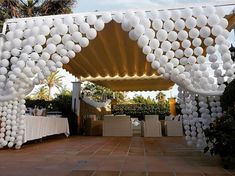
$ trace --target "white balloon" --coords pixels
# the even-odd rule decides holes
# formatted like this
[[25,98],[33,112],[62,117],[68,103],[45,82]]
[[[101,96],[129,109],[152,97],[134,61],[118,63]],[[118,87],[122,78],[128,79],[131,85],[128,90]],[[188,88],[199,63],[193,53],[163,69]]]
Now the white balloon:
[[46,18],[45,17],[44,22],[48,27],[52,27],[53,25],[53,19],[51,18]]
[[140,35],[144,34],[145,30],[144,26],[140,24],[136,25],[136,27],[134,29],[134,33],[138,36],[142,36]]
[[75,19],[75,23],[78,25],[79,25],[85,22],[85,20],[84,16],[80,15],[76,15]]
[[68,34],[65,34],[62,38],[62,43],[64,44],[69,41],[71,41],[72,36]]
[[209,46],[206,48],[206,52],[209,54],[214,54],[216,50],[215,51],[215,47],[211,46]]
[[166,52],[166,56],[170,59],[172,59],[174,56],[174,52],[170,50]]
[[163,24],[162,20],[158,19],[154,19],[154,21],[152,23],[152,27],[157,31],[161,29],[163,25]]
[[112,17],[110,13],[108,12],[106,12],[102,14],[102,17],[101,17],[104,22],[105,23],[109,23],[112,19]]
[[142,52],[143,50],[143,53],[147,55],[148,54],[151,52],[151,48],[148,46],[144,46]]
[[74,32],[72,35],[72,40],[77,43],[78,42],[80,42],[78,41],[82,38],[82,34],[79,32]]
[[79,45],[84,48],[85,46],[86,48],[89,44],[89,40],[87,38],[83,37],[79,40]]
[[196,27],[197,22],[195,18],[193,17],[187,17],[186,20],[185,24],[188,29],[192,29],[192,28]]
[[69,62],[69,58],[67,56],[63,56],[61,60],[61,61],[63,64],[67,64]]
[[62,24],[59,25],[57,29],[58,33],[61,35],[65,35],[68,31],[68,26],[67,25],[62,23]]
[[155,36],[155,31],[153,29],[149,29],[149,28],[145,30],[145,34],[143,35],[146,35],[150,40],[154,38]]
[[155,55],[151,53],[149,53],[146,58],[147,61],[149,62],[153,62],[155,59]]
[[115,22],[120,23],[122,22],[123,18],[123,14],[119,12],[117,12],[113,15],[112,19],[113,18]]
[[173,41],[175,42],[172,42],[172,49],[175,50],[179,49],[180,45],[181,44],[177,41]]
[[178,38],[181,42],[182,41],[188,38],[188,33],[184,30],[180,30],[182,31],[179,31],[178,36]]
[[191,28],[193,29],[190,29],[189,33],[189,37],[193,39],[198,37],[199,35],[199,30],[195,28]]
[[184,40],[182,43],[182,47],[185,48],[189,48],[191,46],[191,42],[188,40]]
[[217,15],[213,14],[214,15],[210,15],[208,18],[208,24],[211,26],[213,26],[219,23],[220,21],[220,19]]
[[166,52],[170,50],[171,48],[171,43],[168,41],[163,41],[161,45],[162,50]]
[[168,32],[172,31],[174,28],[174,22],[171,20],[169,19],[165,21],[163,27],[163,29],[167,31]]
[[151,23],[149,19],[147,18],[142,17],[141,19],[140,17],[140,24],[141,24],[146,28],[144,29],[149,29],[151,25]]
[[92,28],[91,29],[90,28],[86,34],[86,37],[90,40],[92,40],[96,38],[97,34],[96,30]]
[[75,24],[70,24],[69,27],[69,33],[71,34],[77,31],[78,31],[78,26]]
[[159,11],[157,10],[153,10],[150,12],[150,16],[149,16],[152,21],[153,21],[158,18],[159,18]]
[[156,57],[156,58],[160,58],[163,54],[163,50],[160,48],[156,48],[154,52],[154,53]]
[[160,44],[158,40],[156,39],[152,39],[151,41],[150,39],[149,46],[153,49],[154,49],[158,48]]
[[172,10],[171,13],[171,17],[175,22],[178,18],[179,20],[181,16],[181,11],[177,10]]
[[176,59],[177,58],[182,58],[184,53],[181,49],[177,49],[175,52]]
[[209,27],[205,26],[201,28],[199,34],[200,32],[200,36],[204,38],[205,38],[209,37],[211,32]]
[[141,35],[143,36],[139,37],[138,42],[137,41],[138,46],[142,48],[143,47],[147,45],[149,41],[149,38],[145,35]]
[[[12,40],[12,45],[16,48],[21,48],[22,42],[20,39],[16,38]],[[5,46],[6,46],[6,45],[5,44]]]
[[192,65],[196,63],[196,57],[192,56],[191,55],[188,59],[188,63]]
[[129,24],[134,27],[138,25],[140,22],[140,20],[138,16],[133,15],[133,17],[132,15],[129,19]]
[[194,47],[202,46],[201,45],[202,42],[200,38],[196,38],[194,39],[193,39],[192,43]]
[[183,18],[187,18],[192,16],[192,10],[190,8],[186,8],[182,10],[181,9],[181,13]]
[[215,7],[213,6],[207,6],[202,10],[204,10],[204,14],[207,16],[211,16],[210,15],[215,13]]
[[168,10],[164,10],[160,12],[160,18],[164,21],[168,20],[169,19],[171,15],[169,11]]
[[56,34],[52,36],[53,43],[55,44],[59,44],[61,41],[61,36],[57,34]]
[[207,46],[209,46],[213,44],[213,39],[211,37],[207,37],[204,41],[203,43]]
[[162,29],[160,29],[159,31],[158,29],[157,35],[157,39],[160,41],[165,41],[166,40],[168,36],[166,31]]
[[41,53],[43,49],[41,45],[35,45],[34,47],[34,51],[38,53]]
[[49,44],[48,44],[46,48],[49,54],[52,54],[56,52],[56,48],[55,44],[51,44],[53,43]]
[[203,48],[201,47],[196,47],[194,50],[194,54],[197,56],[199,56],[203,54]]
[[228,20],[225,18],[221,18],[219,24],[223,29],[227,28],[228,24]]
[[168,40],[172,42],[176,40],[177,38],[178,37],[176,32],[174,31],[170,31],[167,38],[168,38]]
[[70,59],[74,58],[76,54],[75,53],[74,51],[70,50],[69,50],[67,54],[67,55]]
[[185,27],[185,22],[181,19],[177,19],[175,22],[175,29],[178,31],[180,31],[184,29]]
[[47,25],[43,25],[41,26],[40,27],[40,34],[41,34],[45,36],[46,36],[50,33],[50,29]]
[[197,17],[197,25],[198,27],[202,27],[206,25],[207,24],[207,20],[206,16],[202,15],[201,15]]
[[36,43],[39,45],[44,45],[46,43],[46,39],[45,36],[41,35],[38,35],[36,38]]
[[201,64],[205,63],[206,60],[204,56],[199,56],[197,57],[197,61],[200,65]]
[[173,65],[175,67],[179,65],[179,60],[176,58],[172,58],[170,61]]
[[128,35],[130,36],[128,37],[132,40],[136,40],[140,37],[136,35],[134,31],[135,30],[131,30]]
[[158,69],[160,67],[160,63],[158,61],[154,60],[151,64],[152,68],[154,69]]

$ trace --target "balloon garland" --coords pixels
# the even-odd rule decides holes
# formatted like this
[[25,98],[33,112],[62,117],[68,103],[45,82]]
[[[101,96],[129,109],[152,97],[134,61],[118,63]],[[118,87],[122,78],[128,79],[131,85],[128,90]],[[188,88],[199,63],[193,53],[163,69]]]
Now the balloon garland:
[[[179,93],[185,102],[181,102],[182,110],[186,133],[186,139],[191,143],[198,139],[197,145],[202,147],[204,137],[201,131],[202,128],[207,128],[209,123],[217,117],[221,117],[221,110],[218,97],[215,95],[221,95],[225,88],[224,82],[234,80],[234,69],[232,66],[233,62],[229,50],[230,44],[227,40],[229,33],[226,29],[228,25],[228,21],[224,18],[225,14],[221,7],[209,6],[205,8],[200,7],[188,8],[181,10],[165,10],[161,11],[155,10],[149,12],[141,11],[131,11],[111,13],[107,12],[98,15],[91,13],[86,16],[82,14],[46,17],[23,19],[18,19],[8,23],[6,37],[0,56],[0,115],[1,119],[0,140],[0,147],[6,146],[20,148],[23,142],[24,127],[23,122],[25,110],[24,99],[27,90],[37,84],[42,80],[75,57],[76,54],[89,45],[89,41],[95,39],[99,31],[103,30],[106,24],[113,20],[121,25],[122,29],[129,33],[130,40],[135,40],[146,56],[146,60],[151,63],[152,68],[157,70],[159,74],[165,78],[173,81],[185,89]],[[199,97],[199,102],[201,117],[197,113],[195,99],[196,94],[202,94]],[[209,100],[212,113],[208,110],[207,96],[216,96],[214,99],[210,98]],[[209,75],[208,64],[213,71],[213,75]],[[219,66],[222,61],[222,67]]]

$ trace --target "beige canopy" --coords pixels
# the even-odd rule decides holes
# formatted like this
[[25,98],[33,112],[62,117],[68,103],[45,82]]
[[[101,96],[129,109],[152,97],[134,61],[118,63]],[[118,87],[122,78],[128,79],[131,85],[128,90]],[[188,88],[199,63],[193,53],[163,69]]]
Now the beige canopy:
[[142,52],[141,48],[138,47],[137,42],[129,39],[128,32],[123,31],[120,25],[114,22],[111,22],[105,26],[104,30],[98,33],[97,38],[91,41],[87,48],[83,48],[81,52],[77,54],[75,58],[71,60],[68,64],[64,65],[64,68],[69,72],[79,78],[83,81],[90,81],[96,84],[109,88],[114,91],[136,91],[159,90],[166,90],[172,87],[174,84],[172,81],[166,80],[161,77],[159,77],[157,72],[151,66],[151,64],[146,61],[146,57]]

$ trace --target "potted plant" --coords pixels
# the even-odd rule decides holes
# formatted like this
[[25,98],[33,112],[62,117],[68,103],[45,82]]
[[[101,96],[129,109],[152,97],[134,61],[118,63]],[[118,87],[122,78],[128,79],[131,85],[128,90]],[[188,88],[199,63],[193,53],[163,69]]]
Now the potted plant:
[[215,122],[209,126],[211,127],[209,128],[204,131],[207,138],[207,147],[205,147],[204,152],[210,152],[212,156],[213,155],[218,155],[221,157],[224,168],[229,169],[235,169],[235,111],[233,107],[232,110],[231,110],[224,114],[221,118],[217,118]]

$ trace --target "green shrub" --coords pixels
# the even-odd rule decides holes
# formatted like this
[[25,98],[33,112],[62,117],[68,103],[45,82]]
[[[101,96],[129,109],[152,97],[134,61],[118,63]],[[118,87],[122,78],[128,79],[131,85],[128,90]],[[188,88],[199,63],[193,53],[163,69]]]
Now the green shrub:
[[159,115],[159,119],[164,119],[165,117],[166,116],[170,114],[169,106],[168,102],[163,102],[165,103],[149,104],[119,104],[113,105],[111,110],[112,112],[112,114],[124,114],[129,115],[132,117],[138,117],[140,121],[141,120],[144,118],[144,115],[155,115],[153,114]]

